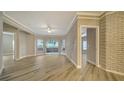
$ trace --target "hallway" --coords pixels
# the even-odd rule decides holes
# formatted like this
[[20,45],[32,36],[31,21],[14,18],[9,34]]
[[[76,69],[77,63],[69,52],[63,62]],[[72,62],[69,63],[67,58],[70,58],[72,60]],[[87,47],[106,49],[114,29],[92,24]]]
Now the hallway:
[[46,80],[45,81],[49,80],[48,81],[54,80],[63,81],[71,80],[72,81],[77,81],[82,80],[80,81],[87,80],[124,80],[124,76],[119,76],[121,75],[114,74],[107,72],[104,71],[91,64],[89,64],[84,68],[80,69],[76,69],[74,65],[64,56],[60,55],[46,55],[44,56],[30,57],[22,59],[22,60],[15,62],[11,64],[6,68],[5,69],[2,76],[0,76],[0,80],[9,80],[30,81],[30,80],[33,81],[35,80],[40,81]]

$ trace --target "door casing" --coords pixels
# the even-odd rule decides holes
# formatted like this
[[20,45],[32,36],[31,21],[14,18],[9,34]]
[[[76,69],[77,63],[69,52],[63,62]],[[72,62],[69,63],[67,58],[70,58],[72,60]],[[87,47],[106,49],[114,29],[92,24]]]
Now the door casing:
[[80,46],[78,47],[80,51],[79,53],[80,57],[80,61],[78,62],[80,62],[80,66],[78,67],[82,67],[82,49],[81,42],[82,44],[81,35],[81,28],[85,27],[86,28],[96,28],[96,66],[99,67],[99,26],[85,25],[81,25],[80,28],[80,39],[79,43],[80,41]]

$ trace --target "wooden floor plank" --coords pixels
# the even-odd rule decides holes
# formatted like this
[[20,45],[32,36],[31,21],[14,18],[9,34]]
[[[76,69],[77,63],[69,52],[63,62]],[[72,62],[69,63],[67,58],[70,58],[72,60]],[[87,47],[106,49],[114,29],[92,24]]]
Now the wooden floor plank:
[[74,81],[81,80],[79,81],[87,80],[91,80],[89,81],[95,80],[99,81],[103,80],[107,81],[108,80],[124,80],[124,76],[119,75],[108,72],[105,71],[101,69],[96,67],[95,65],[89,64],[89,63],[82,67],[84,68],[80,69],[77,69],[65,56],[59,55],[44,55],[46,56],[41,56],[31,57],[25,58],[19,61],[8,63],[8,66],[7,64],[7,60],[6,63],[5,69],[3,73],[0,77],[0,80],[3,81],[9,81],[7,80],[16,81],[51,81]]

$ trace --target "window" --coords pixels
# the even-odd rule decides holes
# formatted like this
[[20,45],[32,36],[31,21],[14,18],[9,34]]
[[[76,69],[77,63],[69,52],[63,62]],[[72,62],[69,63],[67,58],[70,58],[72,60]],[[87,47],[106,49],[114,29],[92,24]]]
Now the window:
[[59,44],[56,40],[50,40],[48,41],[46,46],[48,47],[46,48],[58,48]]
[[39,51],[43,51],[43,46],[44,48],[43,44],[44,46],[43,42],[44,44],[43,40],[38,39],[37,42],[37,50]]
[[55,52],[59,52],[58,51],[59,42],[58,42],[55,40],[49,40],[46,44],[47,49],[46,47],[47,54],[48,53]]

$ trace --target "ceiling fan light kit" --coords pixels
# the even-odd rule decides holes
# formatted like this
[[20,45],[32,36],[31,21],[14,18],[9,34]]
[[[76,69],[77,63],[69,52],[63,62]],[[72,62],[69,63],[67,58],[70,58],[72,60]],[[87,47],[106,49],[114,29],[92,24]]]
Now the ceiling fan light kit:
[[51,30],[48,30],[48,33],[51,33]]
[[49,26],[48,28],[48,33],[51,33],[52,32]]

